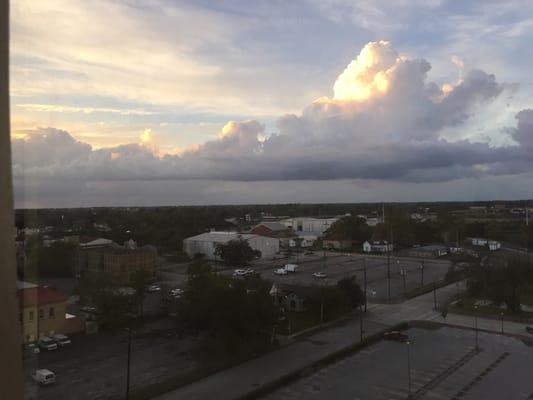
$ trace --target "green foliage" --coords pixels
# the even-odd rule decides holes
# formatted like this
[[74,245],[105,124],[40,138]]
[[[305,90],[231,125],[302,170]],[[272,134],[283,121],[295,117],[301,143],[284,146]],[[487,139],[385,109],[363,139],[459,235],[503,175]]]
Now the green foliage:
[[99,323],[106,327],[113,328],[125,326],[131,318],[132,311],[135,306],[135,300],[130,296],[117,293],[111,290],[101,291],[96,298],[96,306],[99,311],[98,318]]
[[24,270],[31,271],[40,277],[72,277],[77,257],[77,250],[75,245],[62,242],[54,242],[48,247],[44,247],[37,241],[28,241],[26,248],[26,262],[24,266]]
[[523,257],[514,257],[509,259],[501,258],[496,258],[488,265],[481,267],[476,267],[474,271],[474,275],[467,283],[469,294],[473,297],[483,297],[491,300],[496,304],[506,304],[508,310],[515,313],[520,312],[520,306],[521,302],[520,293],[529,283],[533,282],[533,270],[529,268],[527,260]]
[[204,269],[200,269],[198,273],[190,276],[189,281],[180,305],[179,314],[180,322],[196,330],[206,332],[208,336],[218,342],[226,349],[232,351],[238,349],[242,344],[252,341],[268,343],[271,337],[272,329],[277,320],[278,313],[268,292],[269,284],[258,278],[242,280],[235,280],[222,276],[216,275]]
[[187,271],[190,277],[194,277],[196,276],[210,274],[212,270],[210,265],[205,259],[204,254],[196,253],[193,258],[189,264]]
[[221,258],[225,265],[236,267],[243,267],[247,265],[255,258],[261,256],[260,252],[252,249],[247,241],[241,239],[237,240],[232,240],[225,244],[218,244],[215,251],[216,256]]
[[355,216],[345,216],[331,225],[327,232],[327,236],[338,237],[344,239],[350,239],[358,243],[361,243],[371,238],[372,230],[366,223],[365,220]]
[[344,295],[347,303],[351,308],[356,308],[364,304],[365,297],[364,293],[356,281],[356,277],[349,277],[341,279],[337,283],[337,287]]

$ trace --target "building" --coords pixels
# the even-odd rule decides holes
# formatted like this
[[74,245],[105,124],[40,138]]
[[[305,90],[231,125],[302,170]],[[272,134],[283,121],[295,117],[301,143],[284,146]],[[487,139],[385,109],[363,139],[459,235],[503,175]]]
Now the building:
[[137,247],[136,243],[131,239],[122,246],[112,246],[103,250],[103,272],[116,282],[126,284],[130,283],[134,275],[137,271],[142,270],[146,273],[146,277],[151,281],[157,278],[158,253],[155,246],[148,245]]
[[317,289],[313,287],[274,283],[270,289],[269,293],[272,298],[274,306],[282,308],[286,311],[297,312],[301,312],[306,311],[306,300],[315,293]]
[[348,238],[344,238],[339,236],[336,236],[330,235],[323,239],[323,247],[329,249],[334,249],[338,250],[343,249],[348,249],[352,247],[353,245],[353,240]]
[[295,237],[293,230],[284,225],[278,222],[263,221],[259,224],[255,226],[251,229],[249,233],[272,238],[277,238],[280,242],[280,247],[288,247],[291,238]]
[[501,248],[501,243],[497,241],[487,239],[483,238],[470,238],[471,244],[474,246],[479,246],[486,247],[491,251],[495,251]]
[[421,246],[413,248],[408,251],[408,255],[412,257],[434,258],[443,256],[448,254],[448,247],[441,245],[428,245],[426,246]]
[[296,238],[293,238],[289,240],[289,247],[293,248],[297,247],[304,248],[312,247],[316,239],[314,236],[307,236],[303,235]]
[[310,236],[314,236],[317,238],[323,235],[329,228],[329,227],[339,219],[338,217],[321,218],[307,217],[294,217],[278,221],[283,224],[288,228],[292,230],[299,236],[305,235]]
[[19,305],[19,319],[21,323],[21,339],[22,343],[29,343],[38,340],[40,337],[52,335],[58,333],[67,333],[66,305],[68,298],[54,289],[25,282],[17,282],[17,294]]
[[393,243],[389,244],[386,240],[382,240],[380,241],[365,241],[363,244],[363,252],[368,253],[383,253],[392,252],[393,250]]
[[487,243],[487,248],[488,246],[489,251],[495,251],[501,248],[501,243],[497,241],[491,240],[490,239]]
[[486,246],[488,242],[488,240],[483,238],[470,238],[472,245],[477,246]]
[[77,259],[78,261],[75,268],[74,275],[79,278],[88,273],[95,273],[104,270],[103,259],[104,250],[112,246],[116,245],[113,241],[103,238],[81,237],[79,240],[78,254]]
[[207,232],[183,240],[183,251],[191,258],[198,254],[203,254],[207,260],[218,260],[215,253],[216,247],[220,244],[225,244],[233,240],[243,240],[247,241],[252,249],[260,251],[262,258],[272,257],[279,252],[280,246],[279,239],[255,234],[230,232]]
[[375,226],[379,224],[383,223],[383,217],[376,214],[370,215],[360,214],[356,217],[363,219],[368,226]]
[[141,269],[145,271],[149,279],[155,279],[157,276],[158,256],[157,249],[153,246],[149,245],[138,247],[136,243],[131,239],[121,246],[107,239],[100,238],[90,241],[81,243],[79,248],[78,267],[77,276],[81,277],[86,276],[91,276],[104,275],[112,279],[117,283],[124,284],[130,283],[133,275],[137,270]]

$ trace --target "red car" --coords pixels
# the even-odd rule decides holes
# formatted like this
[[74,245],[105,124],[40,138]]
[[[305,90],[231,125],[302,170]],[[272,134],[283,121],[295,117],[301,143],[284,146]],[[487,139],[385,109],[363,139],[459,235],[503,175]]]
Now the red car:
[[384,339],[387,340],[397,341],[400,342],[405,343],[409,341],[409,336],[399,331],[389,331],[391,332],[386,332],[384,335]]

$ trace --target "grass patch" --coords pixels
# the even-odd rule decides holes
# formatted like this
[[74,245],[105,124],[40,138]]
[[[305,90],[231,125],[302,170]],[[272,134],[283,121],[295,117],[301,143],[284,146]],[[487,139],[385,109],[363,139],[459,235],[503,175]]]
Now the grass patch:
[[288,320],[290,323],[290,331],[289,328],[289,323],[284,324],[278,328],[278,333],[282,335],[292,335],[333,321],[347,314],[350,310],[340,310],[327,312],[326,308],[324,315],[324,321],[321,321],[319,310],[307,310],[303,312],[288,312]]
[[449,310],[457,314],[470,315],[476,315],[483,317],[501,318],[501,313],[504,312],[504,319],[520,320],[520,321],[533,319],[533,312],[528,312],[512,313],[506,309],[500,308],[494,305],[479,305],[476,310],[475,303],[477,299],[469,297],[465,297],[460,299],[454,304],[450,306]]

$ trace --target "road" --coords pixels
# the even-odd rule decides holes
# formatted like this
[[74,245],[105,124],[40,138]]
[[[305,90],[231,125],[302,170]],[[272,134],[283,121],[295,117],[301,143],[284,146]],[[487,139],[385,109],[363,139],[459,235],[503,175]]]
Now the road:
[[[357,317],[345,323],[316,333],[302,340],[264,356],[210,376],[192,384],[158,397],[157,400],[198,399],[209,399],[216,393],[217,400],[237,399],[264,385],[286,376],[321,360],[326,356],[355,344],[359,341],[359,323]],[[443,321],[441,314],[433,309],[433,294],[431,292],[399,304],[371,304],[363,321],[365,332],[369,335],[402,321],[416,320]],[[464,284],[453,284],[436,290],[438,304],[443,304],[447,302],[460,291],[464,289]],[[453,322],[459,326],[472,328],[472,318],[448,315],[446,323]],[[499,331],[493,321],[478,318],[478,328]],[[524,325],[509,323],[509,331],[524,333]],[[473,342],[473,335],[471,330],[463,330],[469,339],[470,346]],[[300,395],[291,398],[307,398]]]
[[[371,301],[389,301],[388,290],[388,267],[387,256],[352,254],[346,254],[331,252],[327,252],[325,259],[322,252],[317,252],[310,256],[301,255],[298,259],[294,258],[278,260],[259,260],[252,265],[262,278],[274,282],[309,286],[334,285],[340,279],[351,276],[356,276],[358,282],[362,287],[364,283],[364,270],[366,265],[367,292]],[[449,260],[429,259],[421,259],[393,256],[390,260],[390,298],[395,301],[403,299],[405,294],[414,289],[432,282],[442,280],[448,271],[450,264]],[[296,263],[297,261],[299,266],[298,272],[282,276],[274,274],[274,270],[288,263]],[[316,272],[326,272],[326,279],[318,279],[312,276]],[[234,270],[225,270],[220,273],[230,276]],[[400,273],[405,270],[405,274]]]

